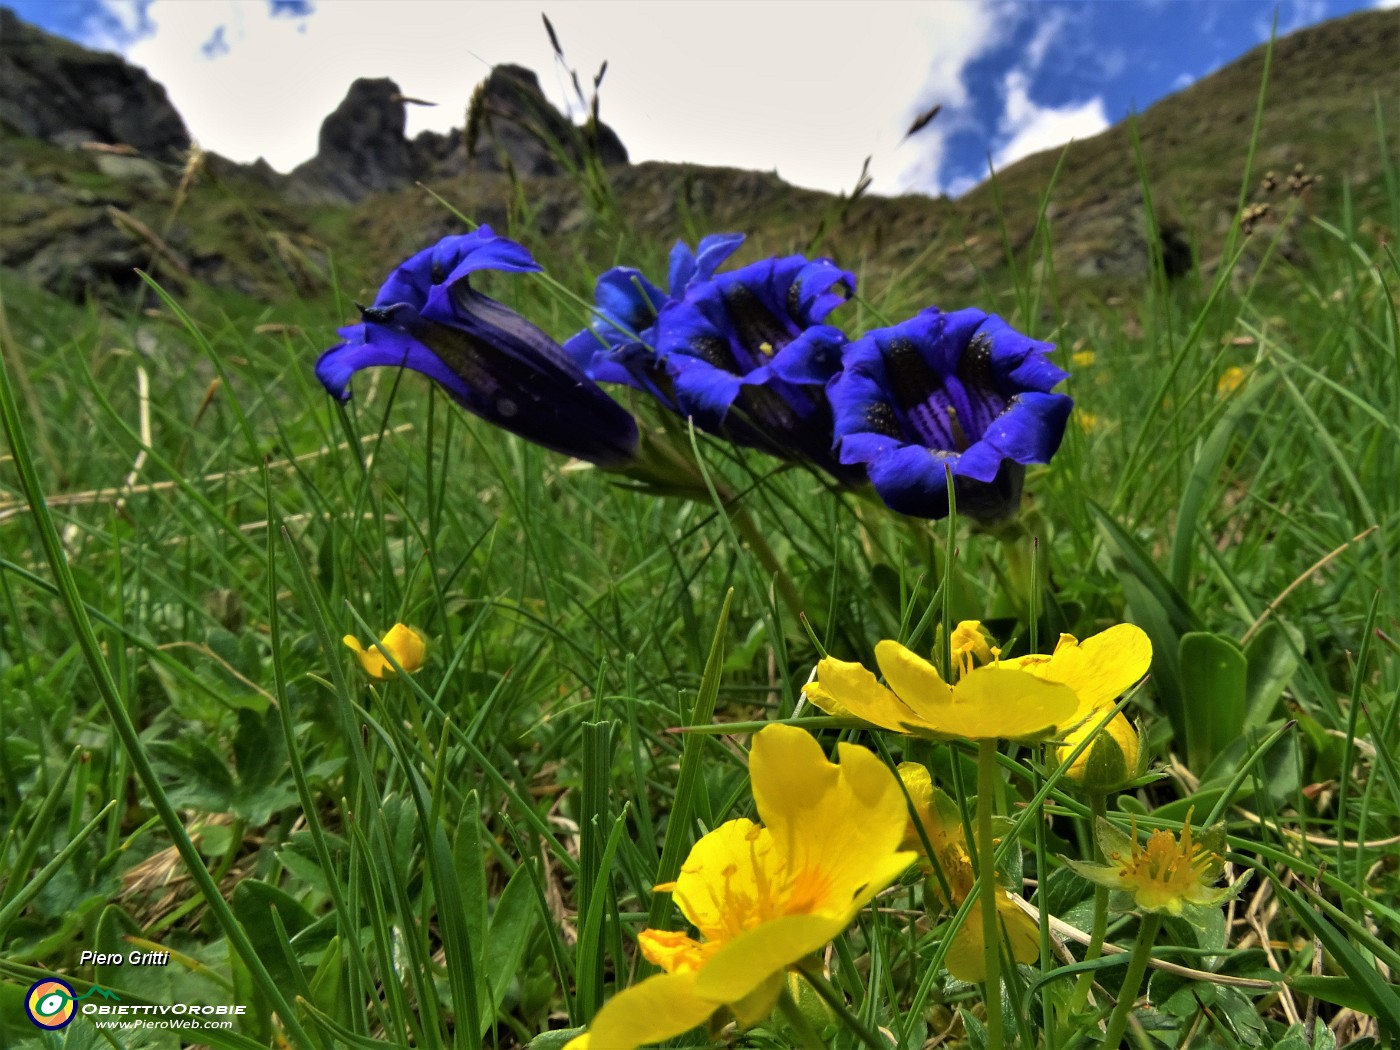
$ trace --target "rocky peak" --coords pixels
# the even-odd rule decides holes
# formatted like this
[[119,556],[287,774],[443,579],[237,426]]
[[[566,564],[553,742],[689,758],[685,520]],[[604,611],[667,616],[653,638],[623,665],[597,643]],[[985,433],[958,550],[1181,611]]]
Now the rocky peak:
[[318,195],[355,201],[372,192],[409,185],[418,175],[420,166],[411,145],[404,137],[406,120],[404,99],[397,84],[389,78],[355,79],[344,99],[322,123],[316,157],[295,169],[292,177],[321,191]]
[[[588,145],[585,136],[593,132],[592,126],[578,127],[565,118],[545,97],[534,71],[511,64],[494,66],[483,87],[478,102],[485,137],[491,141],[488,148],[476,147],[481,166],[498,170],[503,167],[502,159],[507,156],[517,172],[526,175],[554,175],[562,172],[558,154],[562,150],[575,163],[581,160]],[[597,127],[599,158],[605,166],[627,164],[628,155],[620,140],[609,127],[600,123]]]
[[177,159],[190,145],[190,137],[179,114],[170,103],[163,87],[116,55],[91,51],[24,23],[10,9],[0,8],[0,122],[22,135],[70,147],[89,141],[128,145],[159,160]]
[[579,163],[591,144],[586,136],[596,135],[598,155],[605,166],[627,164],[628,154],[617,135],[605,125],[577,127],[545,98],[535,74],[522,66],[495,66],[471,102],[472,143],[461,129],[444,134],[425,130],[410,142],[404,138],[406,100],[392,79],[356,79],[344,100],[322,124],[317,156],[292,172],[292,192],[304,200],[354,202],[376,191],[405,187],[418,180],[450,178],[476,171],[502,171],[509,167],[521,176],[554,176]]

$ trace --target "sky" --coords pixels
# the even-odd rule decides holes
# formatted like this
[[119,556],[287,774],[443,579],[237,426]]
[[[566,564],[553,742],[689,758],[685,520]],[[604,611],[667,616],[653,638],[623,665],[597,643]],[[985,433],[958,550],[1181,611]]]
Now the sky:
[[[392,77],[407,96],[437,103],[408,108],[408,134],[461,127],[467,99],[494,63],[513,63],[534,69],[552,102],[582,119],[567,69],[576,69],[586,89],[605,59],[609,65],[600,90],[601,116],[621,137],[633,161],[664,160],[772,171],[796,185],[836,192],[853,188],[868,155],[873,193],[959,194],[1020,157],[1090,136],[1204,76],[1266,40],[1276,17],[1279,35],[1362,8],[1396,5],[1400,0],[735,0],[539,0],[52,0],[3,0],[25,20],[89,46],[120,53],[161,82],[200,145],[243,163],[262,157],[283,172],[314,155],[320,122],[340,102],[355,77]],[[555,57],[540,14],[548,14],[567,58],[567,67]],[[943,107],[926,128],[906,138],[914,119],[936,105]]]

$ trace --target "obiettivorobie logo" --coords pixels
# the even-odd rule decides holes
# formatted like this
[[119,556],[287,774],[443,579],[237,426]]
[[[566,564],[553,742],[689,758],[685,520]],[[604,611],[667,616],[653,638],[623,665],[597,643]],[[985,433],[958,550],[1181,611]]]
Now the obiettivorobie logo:
[[248,1007],[240,1004],[212,1004],[192,1002],[179,1002],[167,1004],[124,1003],[117,993],[95,984],[79,996],[68,982],[53,976],[33,983],[25,998],[26,1013],[33,1024],[44,1030],[56,1030],[68,1026],[78,1014],[86,1015],[97,1028],[140,1029],[233,1029],[233,1018],[245,1015]]
[[25,1009],[30,1020],[38,1027],[48,1030],[56,1030],[67,1026],[79,1012],[76,1004],[92,996],[119,1002],[120,998],[113,992],[95,984],[79,996],[68,983],[56,978],[48,978],[31,985],[25,1000]]

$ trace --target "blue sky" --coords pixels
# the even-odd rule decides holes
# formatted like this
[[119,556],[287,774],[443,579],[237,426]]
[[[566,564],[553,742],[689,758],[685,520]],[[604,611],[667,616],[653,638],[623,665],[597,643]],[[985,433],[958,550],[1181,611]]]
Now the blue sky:
[[[1094,133],[1216,69],[1266,40],[1276,15],[1280,34],[1347,13],[1400,0],[972,0],[867,0],[859,5],[842,0],[670,0],[645,4],[618,0],[541,0],[540,4],[468,0],[3,0],[27,20],[84,44],[120,52],[164,84],[195,138],[208,148],[245,163],[261,155],[284,171],[313,154],[319,125],[357,76],[391,76],[406,94],[439,103],[410,109],[409,133],[460,126],[466,100],[493,63],[513,62],[533,68],[556,105],[571,103],[567,75],[555,62],[538,14],[547,12],[585,85],[606,58],[601,110],[637,160],[656,159],[773,170],[794,184],[835,191],[851,188],[868,154],[876,192],[962,192],[986,176],[989,158],[998,166]],[[936,103],[944,108],[927,128],[906,142],[904,134],[914,117]]]

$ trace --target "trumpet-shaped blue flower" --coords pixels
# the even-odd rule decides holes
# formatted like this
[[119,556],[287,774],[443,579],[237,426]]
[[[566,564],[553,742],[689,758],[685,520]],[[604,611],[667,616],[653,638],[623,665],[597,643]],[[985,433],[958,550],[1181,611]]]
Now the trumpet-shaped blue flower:
[[958,511],[989,524],[1010,516],[1018,508],[1025,463],[1047,463],[1059,446],[1073,399],[1048,392],[1067,375],[1045,357],[1053,347],[1012,330],[1002,319],[972,308],[945,314],[933,307],[898,325],[869,332],[846,348],[842,370],[828,388],[840,461],[844,464],[863,464],[876,491],[889,508],[914,516],[941,518],[949,513],[946,467],[951,466]]
[[673,411],[677,410],[669,373],[655,353],[656,321],[663,307],[681,298],[690,284],[709,279],[718,267],[743,243],[743,234],[717,234],[704,237],[694,251],[683,242],[677,242],[670,253],[669,294],[656,287],[642,272],[632,267],[614,267],[600,276],[595,287],[595,314],[591,325],[565,342],[564,349],[594,380],[629,386],[646,391]]
[[349,380],[359,369],[377,366],[407,367],[430,377],[465,408],[494,424],[550,449],[609,467],[623,466],[632,458],[639,437],[631,415],[602,391],[555,341],[520,315],[470,287],[469,275],[484,269],[518,273],[541,270],[525,248],[483,226],[470,234],[447,237],[394,269],[358,323],[339,330],[343,342],[322,354],[315,371],[327,390],[342,401],[349,399]]
[[786,459],[812,462],[845,481],[859,476],[859,471],[841,465],[832,453],[831,414],[821,388],[838,371],[845,334],[822,321],[855,287],[855,276],[826,259],[771,258],[719,275],[715,271],[743,242],[740,234],[706,236],[695,251],[679,242],[671,252],[668,294],[631,267],[610,270],[597,281],[595,323],[564,346],[596,380],[623,384],[646,391],[673,412],[693,418],[698,427]]

